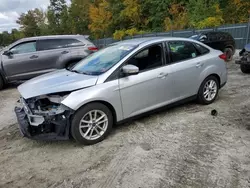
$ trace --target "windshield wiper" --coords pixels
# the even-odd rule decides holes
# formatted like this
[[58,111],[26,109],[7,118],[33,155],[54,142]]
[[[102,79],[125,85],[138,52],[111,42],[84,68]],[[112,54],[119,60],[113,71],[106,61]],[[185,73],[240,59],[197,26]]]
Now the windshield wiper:
[[75,73],[81,74],[83,73],[76,70],[70,69],[72,70],[68,70]]

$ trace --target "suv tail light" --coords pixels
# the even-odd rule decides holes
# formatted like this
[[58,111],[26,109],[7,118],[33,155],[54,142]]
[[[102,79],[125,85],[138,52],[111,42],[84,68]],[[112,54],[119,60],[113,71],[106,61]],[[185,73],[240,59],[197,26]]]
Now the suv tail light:
[[226,54],[222,53],[224,54],[219,55],[219,58],[224,60],[225,62],[227,59],[227,58]]
[[88,51],[89,50],[93,52],[99,51],[98,50],[98,48],[93,46],[92,47],[88,47]]

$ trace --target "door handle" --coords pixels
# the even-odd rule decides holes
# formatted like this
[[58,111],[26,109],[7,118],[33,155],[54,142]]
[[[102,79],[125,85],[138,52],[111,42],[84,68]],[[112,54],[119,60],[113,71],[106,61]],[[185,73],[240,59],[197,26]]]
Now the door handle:
[[198,68],[200,68],[205,64],[201,63],[197,63],[196,66]]
[[65,54],[69,53],[69,51],[62,51],[61,54]]
[[35,59],[39,57],[37,55],[33,55],[29,57],[31,58],[29,59]]
[[164,79],[167,75],[168,77],[168,73],[161,73],[156,77],[159,78]]

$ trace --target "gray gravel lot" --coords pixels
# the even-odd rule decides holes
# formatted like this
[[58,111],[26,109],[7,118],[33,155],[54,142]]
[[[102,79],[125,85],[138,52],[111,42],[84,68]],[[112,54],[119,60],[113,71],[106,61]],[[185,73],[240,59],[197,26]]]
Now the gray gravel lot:
[[[12,88],[0,92],[0,127],[4,129],[0,130],[0,187],[61,187],[70,188],[76,187],[129,188],[192,187],[199,188],[203,187],[236,188],[250,187],[250,75],[243,74],[234,63],[230,61],[228,65],[229,73],[228,84],[220,91],[218,99],[213,105],[205,106],[191,103],[156,113],[116,127],[110,136],[102,142],[92,146],[81,146],[73,141],[57,142],[51,142],[33,141],[20,137],[14,117],[13,108],[18,95],[16,89]],[[218,110],[218,116],[214,117],[210,115],[212,109]]]

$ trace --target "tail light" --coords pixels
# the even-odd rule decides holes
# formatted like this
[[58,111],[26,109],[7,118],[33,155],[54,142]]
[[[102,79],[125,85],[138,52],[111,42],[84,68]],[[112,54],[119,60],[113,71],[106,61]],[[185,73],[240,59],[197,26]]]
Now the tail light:
[[97,47],[88,47],[88,50],[93,51],[91,52],[95,52],[99,50],[98,49]]
[[222,53],[224,54],[219,55],[219,58],[224,60],[225,62],[227,59],[227,58],[226,54]]

